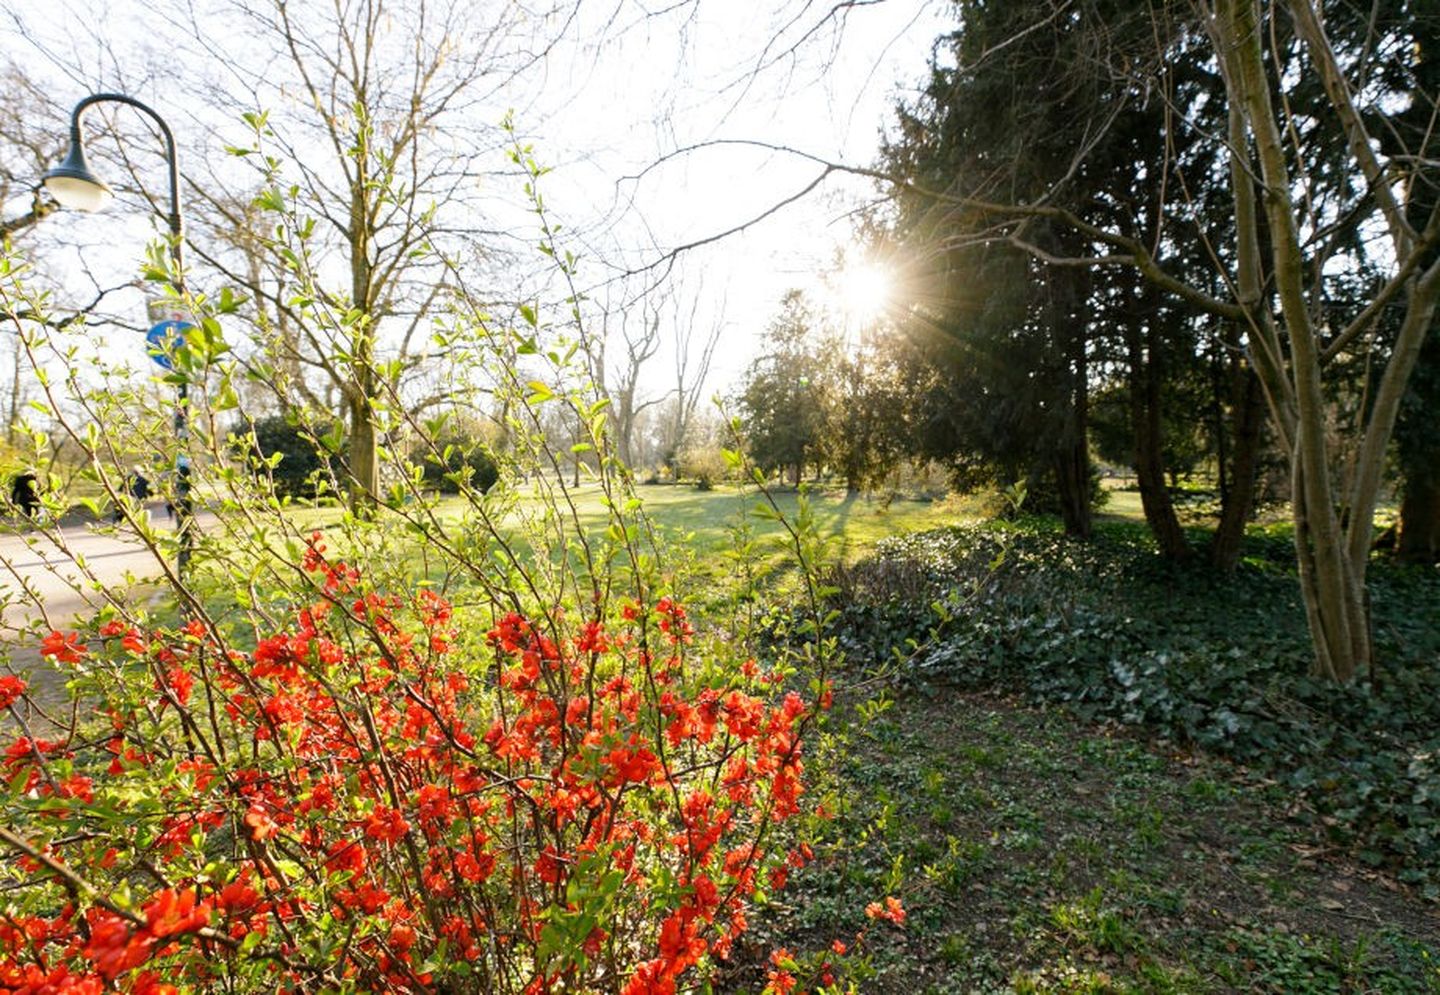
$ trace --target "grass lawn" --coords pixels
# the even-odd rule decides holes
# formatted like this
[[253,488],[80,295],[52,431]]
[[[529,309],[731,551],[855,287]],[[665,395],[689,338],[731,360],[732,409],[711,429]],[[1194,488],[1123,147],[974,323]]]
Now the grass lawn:
[[[814,490],[808,495],[821,533],[835,538],[842,554],[850,558],[871,547],[877,540],[893,534],[932,528],[972,516],[962,506],[947,502],[921,501],[848,494],[842,489]],[[783,531],[777,523],[747,515],[763,499],[754,488],[722,487],[703,492],[684,485],[638,485],[637,490],[646,511],[666,535],[689,543],[698,551],[712,551],[729,544],[729,530],[747,516],[760,536],[779,536]],[[799,495],[789,490],[775,493],[776,502],[787,517],[795,517]],[[585,489],[582,511],[600,521],[603,511],[592,489]]]
[[[761,570],[784,570],[788,566],[784,527],[773,519],[752,513],[764,499],[756,488],[723,486],[704,492],[687,485],[640,485],[635,490],[659,538],[679,560],[687,560],[700,580],[721,577],[727,569],[721,558],[745,538],[755,543],[752,551]],[[833,553],[849,562],[860,558],[880,540],[893,535],[960,523],[978,518],[978,501],[928,501],[847,494],[843,488],[810,490],[807,494],[819,533],[832,543]],[[584,484],[571,490],[581,526],[596,535],[609,523],[599,486]],[[293,505],[287,512],[294,527],[302,532],[334,526],[344,514],[340,508]],[[435,513],[442,522],[457,523],[472,510],[464,500],[454,497],[440,500]],[[801,499],[794,490],[780,490],[772,494],[782,513],[793,522]],[[540,509],[541,498],[522,489],[518,509],[522,514]],[[742,538],[737,529],[749,532]]]

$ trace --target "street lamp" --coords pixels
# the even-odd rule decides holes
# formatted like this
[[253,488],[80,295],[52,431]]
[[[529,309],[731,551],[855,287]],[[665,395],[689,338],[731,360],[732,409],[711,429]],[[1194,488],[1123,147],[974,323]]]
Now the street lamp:
[[[70,149],[63,162],[46,173],[43,179],[44,187],[62,206],[89,212],[103,209],[113,197],[112,189],[92,172],[85,157],[81,121],[86,109],[97,103],[110,102],[128,105],[144,113],[157,124],[164,138],[169,175],[170,207],[168,218],[172,267],[171,284],[181,300],[185,297],[183,258],[183,229],[180,204],[178,159],[173,134],[167,123],[153,108],[130,96],[114,93],[97,93],[84,98],[73,108],[70,129]],[[178,385],[174,429],[182,448],[181,457],[177,460],[176,523],[179,543],[177,568],[181,578],[186,574],[193,546],[193,511],[190,492],[190,465],[184,449],[188,436],[188,381],[182,376]]]

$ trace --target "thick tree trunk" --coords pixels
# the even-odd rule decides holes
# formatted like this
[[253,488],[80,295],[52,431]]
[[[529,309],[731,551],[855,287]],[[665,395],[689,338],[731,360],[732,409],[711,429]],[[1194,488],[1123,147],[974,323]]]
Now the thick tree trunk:
[[[1285,142],[1276,118],[1262,45],[1261,15],[1258,0],[1227,0],[1216,7],[1228,95],[1233,109],[1241,112],[1253,138],[1264,194],[1261,198],[1270,238],[1273,283],[1285,332],[1283,348],[1274,325],[1257,321],[1258,347],[1270,369],[1271,403],[1277,422],[1284,422],[1291,454],[1295,540],[1304,603],[1314,646],[1316,676],[1343,682],[1371,666],[1371,649],[1364,591],[1364,559],[1351,557],[1347,533],[1337,512],[1331,478],[1321,352],[1307,298],[1305,263],[1294,206]],[[1249,192],[1252,179],[1246,175],[1236,184],[1231,169],[1238,207],[1242,189]],[[1373,506],[1355,508],[1363,516]],[[1312,57],[1323,54],[1312,47]]]
[[1423,346],[1397,420],[1396,433],[1396,451],[1404,483],[1396,554],[1403,561],[1421,563],[1440,563],[1440,427],[1435,416],[1440,409],[1440,328],[1432,323]]
[[1335,681],[1348,681],[1360,673],[1372,671],[1374,666],[1367,593],[1365,589],[1365,563],[1352,564],[1344,542],[1326,542],[1325,535],[1341,535],[1332,507],[1322,507],[1316,517],[1329,520],[1324,529],[1316,530],[1310,514],[1316,489],[1306,480],[1316,473],[1329,474],[1328,465],[1317,470],[1303,459],[1294,462],[1292,500],[1296,550],[1304,605],[1315,651],[1314,674]]
[[1242,359],[1232,365],[1228,465],[1226,466],[1220,517],[1208,551],[1210,563],[1217,570],[1229,572],[1238,564],[1245,527],[1253,509],[1265,414],[1264,397],[1258,377]]
[[1130,369],[1130,414],[1135,443],[1135,466],[1144,514],[1162,556],[1175,561],[1187,559],[1191,552],[1175,511],[1166,482],[1162,447],[1163,437],[1160,407],[1161,374],[1157,352],[1157,336],[1152,321],[1147,322],[1144,345],[1138,323],[1133,318],[1125,331]]
[[367,516],[373,512],[379,492],[379,469],[377,457],[377,437],[375,424],[368,397],[358,396],[349,400],[349,503],[352,511],[359,516]]
[[615,421],[617,449],[621,462],[627,467],[633,468],[635,464],[632,441],[635,418],[633,407],[633,389],[624,393],[618,408]]
[[1083,440],[1060,447],[1055,456],[1055,466],[1063,526],[1067,535],[1088,540],[1092,530],[1092,520],[1089,502],[1089,464],[1088,455]]
[[1427,475],[1417,474],[1406,481],[1400,512],[1400,523],[1396,551],[1397,558],[1405,562],[1425,564],[1440,564],[1440,472]]

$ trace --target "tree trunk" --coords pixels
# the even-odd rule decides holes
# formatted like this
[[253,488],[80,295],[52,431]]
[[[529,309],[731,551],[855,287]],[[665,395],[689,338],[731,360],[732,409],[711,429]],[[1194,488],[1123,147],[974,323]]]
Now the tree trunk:
[[1242,358],[1232,363],[1228,464],[1224,469],[1220,517],[1208,551],[1210,563],[1215,569],[1225,572],[1233,571],[1238,563],[1245,527],[1253,509],[1265,414],[1264,397],[1258,377]]
[[[1285,332],[1283,350],[1277,328],[1261,316],[1254,329],[1263,337],[1256,354],[1266,353],[1273,385],[1271,400],[1277,422],[1285,423],[1291,451],[1295,540],[1304,603],[1315,652],[1315,675],[1343,683],[1371,665],[1371,648],[1364,592],[1365,560],[1351,557],[1346,531],[1336,510],[1326,434],[1326,404],[1321,373],[1321,351],[1306,296],[1305,265],[1295,213],[1285,142],[1276,118],[1262,45],[1261,15],[1258,0],[1228,0],[1217,8],[1228,95],[1233,108],[1243,114],[1254,142],[1264,194],[1261,200],[1269,233],[1273,283]],[[1234,183],[1237,202],[1253,181],[1248,175]]]
[[1092,532],[1090,463],[1088,445],[1088,369],[1086,353],[1086,338],[1083,330],[1073,328],[1067,343],[1067,367],[1070,379],[1067,410],[1055,457],[1057,485],[1065,534],[1087,540]]
[[1063,527],[1066,535],[1082,539],[1090,538],[1092,531],[1092,519],[1088,496],[1089,485],[1088,460],[1083,446],[1078,445],[1057,451],[1055,459],[1055,467]]
[[1135,468],[1145,517],[1163,557],[1175,561],[1187,560],[1191,551],[1179,522],[1165,481],[1160,410],[1160,373],[1154,315],[1148,320],[1143,346],[1137,320],[1132,317],[1125,330],[1131,377],[1130,390],[1130,413],[1135,442]]
[[1432,323],[1419,357],[1397,420],[1395,449],[1404,483],[1396,551],[1398,558],[1406,562],[1435,563],[1440,560],[1440,429],[1435,415],[1440,408],[1440,327]]
[[1440,473],[1416,474],[1406,481],[1400,512],[1400,523],[1396,551],[1397,558],[1404,562],[1426,564],[1440,564]]
[[1055,469],[1064,531],[1069,536],[1085,539],[1090,537],[1092,523],[1089,502],[1089,471],[1088,454],[1082,442],[1061,447],[1055,455]]
[[369,397],[352,394],[349,404],[349,502],[351,510],[358,516],[367,517],[373,513],[379,493],[379,469],[377,457],[377,434]]

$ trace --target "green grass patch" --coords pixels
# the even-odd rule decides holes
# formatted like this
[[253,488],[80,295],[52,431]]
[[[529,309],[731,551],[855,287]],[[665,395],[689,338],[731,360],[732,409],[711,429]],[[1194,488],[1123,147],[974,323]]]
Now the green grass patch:
[[[841,707],[808,765],[835,817],[822,825],[816,861],[797,875],[757,926],[756,957],[771,944],[809,950],[853,937],[868,902],[885,893],[897,894],[909,909],[906,927],[870,930],[863,992],[929,995],[968,992],[1440,992],[1440,933],[1432,906],[1360,867],[1316,858],[1316,838],[1284,816],[1289,793],[1280,785],[1247,785],[1224,761],[1152,746],[1128,731],[1082,722],[1070,711],[933,688],[901,692],[888,709]],[[757,967],[735,967],[732,990],[756,990]]]

